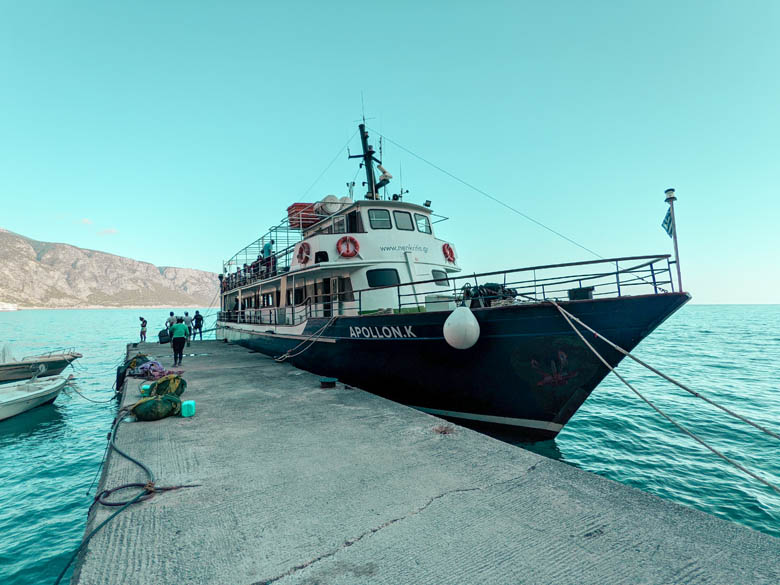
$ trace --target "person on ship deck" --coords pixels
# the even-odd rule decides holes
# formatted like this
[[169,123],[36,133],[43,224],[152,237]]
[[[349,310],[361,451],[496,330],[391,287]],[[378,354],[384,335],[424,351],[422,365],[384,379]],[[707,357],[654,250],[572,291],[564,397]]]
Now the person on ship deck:
[[257,259],[250,265],[251,277],[256,279],[260,274],[260,270],[263,258],[262,254],[258,254]]
[[273,254],[273,247],[275,240],[271,239],[263,245],[262,254],[266,277],[275,275],[276,269],[276,260]]

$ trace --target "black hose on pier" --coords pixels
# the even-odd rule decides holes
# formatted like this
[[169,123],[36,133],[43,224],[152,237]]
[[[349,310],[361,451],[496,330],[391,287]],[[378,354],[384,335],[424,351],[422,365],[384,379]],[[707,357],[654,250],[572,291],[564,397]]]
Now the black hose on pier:
[[[81,551],[95,534],[123,511],[133,504],[148,500],[158,493],[191,487],[196,487],[202,484],[196,484],[173,486],[156,486],[153,472],[147,465],[126,453],[116,446],[115,441],[118,427],[133,406],[120,409],[113,423],[109,438],[109,446],[120,455],[141,468],[147,478],[146,483],[129,483],[101,491],[96,495],[90,510],[97,504],[108,506],[119,506],[119,508],[96,527],[86,536],[65,565],[53,585],[59,585],[68,569]],[[131,488],[141,488],[141,490],[128,500],[118,501],[108,501],[106,498],[119,491]]]

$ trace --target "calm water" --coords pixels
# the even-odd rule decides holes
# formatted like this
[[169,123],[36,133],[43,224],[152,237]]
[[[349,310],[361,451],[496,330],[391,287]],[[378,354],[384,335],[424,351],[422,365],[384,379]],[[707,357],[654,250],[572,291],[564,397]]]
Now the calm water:
[[[87,510],[95,491],[86,494],[102,458],[108,430],[115,411],[114,403],[93,404],[74,394],[60,396],[53,406],[42,407],[0,423],[0,583],[5,585],[51,583],[83,536]],[[554,442],[537,443],[531,447],[543,454],[658,495],[780,537],[780,495],[746,477],[680,433],[641,402],[616,379],[605,380]],[[636,355],[714,399],[775,429],[780,428],[780,383],[775,362],[780,355],[780,306],[687,306],[638,347]],[[17,357],[56,347],[74,346],[86,356],[77,363],[78,389],[95,400],[111,398],[116,366],[127,341],[137,339],[139,314],[148,318],[150,339],[160,329],[168,310],[126,310],[30,311],[0,314],[0,341],[13,342]],[[619,368],[645,395],[722,451],[776,483],[780,483],[780,460],[777,442],[696,399],[627,361]]]
[[[94,495],[94,487],[88,496],[87,490],[100,464],[107,443],[106,436],[116,410],[116,402],[94,404],[72,393],[60,395],[53,405],[41,407],[0,423],[0,582],[4,585],[52,583],[69,557],[81,541],[86,523],[86,512]],[[0,343],[11,343],[16,358],[56,348],[74,346],[84,357],[76,362],[75,373],[69,368],[64,372],[76,374],[78,391],[95,400],[109,400],[113,395],[112,385],[127,342],[138,340],[140,315],[149,321],[148,338],[153,340],[168,314],[168,309],[131,309],[127,310],[56,310],[0,312]],[[212,327],[215,318],[208,318],[203,328]]]

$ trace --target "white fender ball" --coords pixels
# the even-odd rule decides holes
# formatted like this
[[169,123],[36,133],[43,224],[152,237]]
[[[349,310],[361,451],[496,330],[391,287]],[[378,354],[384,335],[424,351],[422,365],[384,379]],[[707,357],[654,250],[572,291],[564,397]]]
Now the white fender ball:
[[478,341],[480,334],[480,327],[478,321],[469,308],[463,306],[459,306],[453,311],[446,320],[443,327],[443,335],[448,344],[454,348],[463,350],[471,347]]

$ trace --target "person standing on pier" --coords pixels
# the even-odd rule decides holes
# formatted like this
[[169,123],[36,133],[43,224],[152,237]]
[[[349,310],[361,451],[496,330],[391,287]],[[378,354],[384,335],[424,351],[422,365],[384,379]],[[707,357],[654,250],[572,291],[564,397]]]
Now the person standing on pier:
[[184,313],[183,321],[184,323],[187,327],[190,334],[188,334],[187,341],[187,346],[190,346],[190,335],[192,331],[192,316],[191,318],[186,310]]
[[183,356],[183,350],[190,334],[189,328],[184,323],[183,317],[177,317],[176,322],[170,329],[171,341],[174,357],[174,366],[181,365]]
[[166,320],[165,325],[166,329],[170,332],[172,326],[176,323],[176,319],[173,311],[171,311],[168,318]]
[[199,333],[201,342],[202,340],[202,333],[203,317],[197,309],[193,318],[193,322],[192,339],[194,339],[195,334]]
[[141,317],[139,317],[141,323],[140,326],[141,326],[140,333],[140,341],[142,342],[146,342],[147,322],[145,318]]

